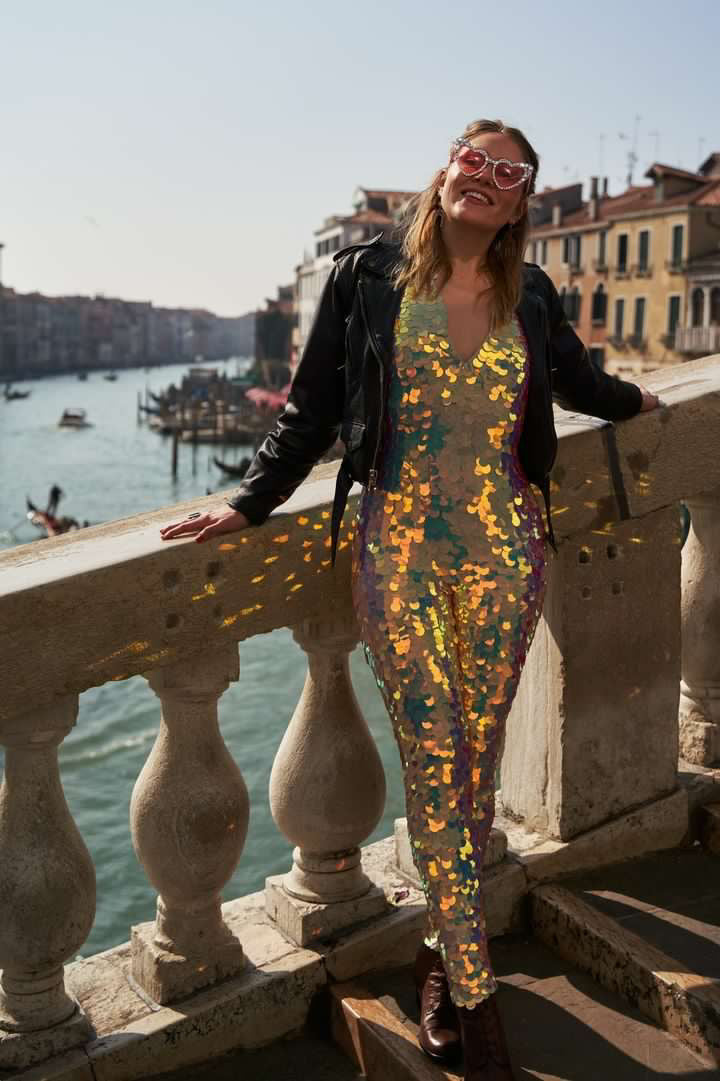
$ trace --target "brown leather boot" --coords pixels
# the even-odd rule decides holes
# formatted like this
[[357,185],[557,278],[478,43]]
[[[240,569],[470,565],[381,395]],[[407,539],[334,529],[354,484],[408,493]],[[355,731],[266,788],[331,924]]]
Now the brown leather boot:
[[514,1076],[510,1062],[505,1036],[496,1000],[496,994],[494,993],[473,1008],[458,1007],[457,1011],[461,1026],[465,1064],[464,1081],[514,1081]]
[[423,943],[418,951],[415,968],[415,979],[418,1002],[420,1009],[420,1028],[418,1039],[420,1046],[427,1055],[438,1062],[449,1063],[459,1060],[461,1049],[460,1026],[455,1007],[451,1000],[447,978],[439,951],[431,949]]

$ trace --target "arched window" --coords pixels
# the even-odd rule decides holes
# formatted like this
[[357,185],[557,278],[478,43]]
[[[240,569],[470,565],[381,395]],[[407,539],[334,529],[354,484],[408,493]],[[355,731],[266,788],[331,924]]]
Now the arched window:
[[720,287],[717,286],[712,288],[710,295],[710,325],[720,325]]
[[607,295],[601,282],[594,292],[592,298],[592,311],[591,318],[593,323],[602,325],[606,323],[607,305]]
[[693,290],[691,302],[692,327],[700,327],[703,325],[704,313],[704,290],[698,287]]

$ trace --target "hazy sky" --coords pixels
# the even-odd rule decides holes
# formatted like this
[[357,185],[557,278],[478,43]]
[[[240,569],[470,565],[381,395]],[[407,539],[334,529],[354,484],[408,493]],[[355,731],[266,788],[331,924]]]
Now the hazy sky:
[[718,70],[719,0],[573,2],[392,0],[247,3],[222,0],[29,1],[0,5],[0,193],[0,242],[4,242],[3,282],[21,291],[109,295],[238,314],[262,303],[293,271],[325,215],[348,212],[355,185],[417,190],[445,160],[449,142],[472,118],[497,117],[523,128],[541,155],[538,188],[608,174],[611,194],[622,188],[636,115],[640,115],[636,183],[654,158],[692,168],[720,143]]

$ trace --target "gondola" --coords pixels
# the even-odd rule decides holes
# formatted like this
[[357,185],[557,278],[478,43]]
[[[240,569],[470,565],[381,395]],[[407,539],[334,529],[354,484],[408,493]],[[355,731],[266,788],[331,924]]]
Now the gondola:
[[12,390],[10,384],[6,384],[4,391],[4,399],[7,401],[27,399],[31,393],[30,389],[26,391]]
[[238,465],[230,465],[222,461],[216,457],[212,457],[215,465],[229,476],[240,478],[244,477],[251,462],[250,457],[244,457]]

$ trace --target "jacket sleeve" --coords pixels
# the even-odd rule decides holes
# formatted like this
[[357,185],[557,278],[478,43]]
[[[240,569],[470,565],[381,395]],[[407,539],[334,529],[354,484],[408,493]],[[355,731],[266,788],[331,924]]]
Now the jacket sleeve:
[[638,386],[602,371],[591,359],[587,349],[568,321],[560,298],[551,279],[545,275],[548,300],[548,327],[553,383],[553,396],[563,408],[612,421],[627,419],[641,411],[642,393]]
[[338,436],[343,411],[345,317],[348,300],[344,295],[341,279],[341,264],[335,264],[332,269],[321,295],[301,359],[295,371],[284,410],[260,446],[236,492],[227,502],[234,509],[242,512],[254,526],[263,523],[273,510],[290,497],[322,455],[333,445]]

